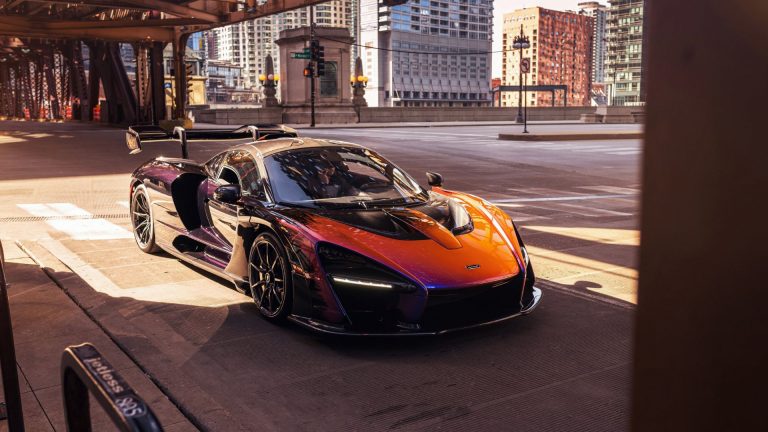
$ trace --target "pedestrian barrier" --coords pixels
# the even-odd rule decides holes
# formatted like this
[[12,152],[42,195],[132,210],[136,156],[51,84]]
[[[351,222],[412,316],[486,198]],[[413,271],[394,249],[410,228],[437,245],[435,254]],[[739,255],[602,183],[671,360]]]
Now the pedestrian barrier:
[[8,421],[8,432],[24,432],[23,416],[15,352],[7,290],[8,286],[6,280],[4,264],[4,251],[0,242],[0,371],[4,388],[5,408],[5,415]]
[[126,432],[146,432],[163,431],[162,426],[148,405],[143,401],[93,345],[86,343],[80,345],[67,347],[62,355],[61,368],[62,384],[67,430],[71,432],[92,432],[89,402],[89,392],[93,395],[119,430]]

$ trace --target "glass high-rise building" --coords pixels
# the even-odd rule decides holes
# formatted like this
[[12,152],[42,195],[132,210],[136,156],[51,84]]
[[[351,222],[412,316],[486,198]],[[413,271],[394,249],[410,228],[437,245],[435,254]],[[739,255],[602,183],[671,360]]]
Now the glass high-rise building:
[[369,79],[365,97],[369,106],[486,106],[491,104],[490,92],[491,50],[493,30],[493,0],[412,0],[403,5],[388,7],[385,0],[360,0],[360,37],[364,72]]
[[588,15],[594,18],[594,22],[592,44],[592,83],[604,83],[604,77],[606,53],[606,29],[607,7],[595,1],[579,3],[580,12]]
[[643,26],[644,0],[609,0],[610,5],[606,25],[607,53],[605,68],[605,79],[610,105],[642,105],[642,74]]

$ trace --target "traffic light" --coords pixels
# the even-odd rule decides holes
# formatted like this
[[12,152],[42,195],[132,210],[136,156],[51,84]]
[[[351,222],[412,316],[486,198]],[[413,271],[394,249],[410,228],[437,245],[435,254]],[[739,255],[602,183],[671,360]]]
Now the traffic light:
[[311,40],[310,45],[311,59],[317,63],[317,76],[324,76],[325,70],[324,47],[320,45],[319,40]]
[[325,74],[324,47],[319,45],[318,50],[318,55],[316,59],[317,65],[317,75],[320,76],[324,76]]
[[190,63],[185,63],[185,74],[186,80],[185,78],[186,84],[187,94],[189,94],[193,92],[192,76],[193,74],[193,65]]
[[313,76],[313,70],[311,64],[307,64],[303,71],[303,75],[308,78],[312,78]]

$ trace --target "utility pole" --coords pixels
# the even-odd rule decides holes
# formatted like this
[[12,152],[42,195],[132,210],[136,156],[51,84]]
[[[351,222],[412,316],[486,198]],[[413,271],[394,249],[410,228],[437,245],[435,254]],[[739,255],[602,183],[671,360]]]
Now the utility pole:
[[310,90],[311,120],[310,127],[315,127],[315,102],[316,94],[315,84],[316,58],[316,49],[314,48],[317,44],[315,31],[314,6],[310,6],[310,49],[311,53],[310,64]]

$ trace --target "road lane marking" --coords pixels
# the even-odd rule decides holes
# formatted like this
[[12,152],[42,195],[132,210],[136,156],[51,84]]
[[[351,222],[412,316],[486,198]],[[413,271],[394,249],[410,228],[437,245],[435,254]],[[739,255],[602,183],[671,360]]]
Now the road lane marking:
[[117,201],[116,203],[121,206],[128,209],[129,207],[130,209],[129,202],[130,201]]
[[250,298],[239,293],[209,278],[173,283],[166,283],[127,288],[123,288],[118,285],[101,271],[84,260],[73,251],[57,240],[53,239],[39,240],[39,244],[87,283],[96,291],[117,298],[123,297],[132,298],[139,301],[185,305],[211,308],[215,308],[250,302]]
[[45,218],[46,223],[54,229],[63,233],[76,240],[104,240],[133,238],[132,233],[125,229],[113,223],[101,218],[94,218],[91,213],[71,203],[52,203],[38,204],[18,204],[16,205],[34,216]]

